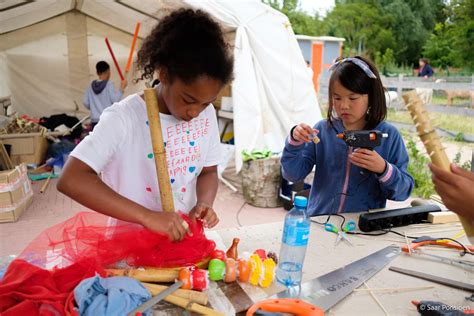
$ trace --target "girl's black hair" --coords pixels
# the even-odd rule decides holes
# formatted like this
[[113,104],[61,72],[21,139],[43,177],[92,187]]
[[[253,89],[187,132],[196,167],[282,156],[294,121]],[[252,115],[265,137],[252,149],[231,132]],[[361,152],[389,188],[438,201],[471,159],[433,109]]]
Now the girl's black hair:
[[381,122],[385,120],[387,113],[387,109],[385,97],[385,90],[381,81],[379,73],[371,61],[360,56],[354,56],[357,58],[365,62],[377,78],[371,78],[357,65],[349,61],[340,63],[334,70],[331,75],[329,83],[329,104],[327,116],[328,121],[332,126],[335,119],[333,115],[333,100],[332,96],[335,82],[339,81],[342,86],[351,91],[360,94],[368,94],[368,113],[366,116],[366,123],[364,129],[373,129]]
[[179,9],[164,17],[144,40],[141,48],[138,53],[138,69],[142,70],[141,77],[137,80],[151,79],[156,69],[165,69],[171,81],[178,78],[186,83],[190,83],[201,76],[208,76],[225,84],[233,79],[233,57],[228,46],[225,41],[223,33],[219,25],[206,13],[200,10],[184,9]]

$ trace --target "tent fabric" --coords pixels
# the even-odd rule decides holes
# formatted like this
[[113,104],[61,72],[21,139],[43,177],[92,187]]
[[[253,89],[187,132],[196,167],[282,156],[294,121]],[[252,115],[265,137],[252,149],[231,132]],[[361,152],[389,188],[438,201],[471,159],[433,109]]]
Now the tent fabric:
[[[13,8],[3,8],[0,32],[0,97],[11,95],[14,111],[32,116],[44,116],[66,112],[82,118],[88,113],[81,103],[82,94],[91,80],[95,78],[95,63],[100,60],[107,60],[112,68],[112,79],[117,86],[119,79],[104,42],[105,35],[109,38],[120,65],[125,67],[136,21],[142,22],[139,38],[145,37],[162,16],[179,7],[190,7],[204,10],[213,16],[222,26],[231,41],[235,58],[235,78],[232,84],[236,168],[238,172],[242,166],[241,151],[266,148],[279,153],[290,128],[301,121],[311,125],[322,119],[315,91],[304,60],[291,26],[286,16],[257,0],[234,1],[230,0],[137,1],[102,1],[86,0],[42,1],[31,4],[13,0],[8,2]],[[136,84],[130,81],[137,75],[132,73],[128,75],[129,84],[124,95],[134,93],[144,88],[143,81]]]

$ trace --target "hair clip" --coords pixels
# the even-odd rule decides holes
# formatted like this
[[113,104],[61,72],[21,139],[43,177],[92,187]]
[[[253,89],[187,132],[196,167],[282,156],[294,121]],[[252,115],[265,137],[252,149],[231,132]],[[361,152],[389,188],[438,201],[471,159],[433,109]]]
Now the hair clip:
[[337,66],[344,62],[351,62],[356,65],[363,70],[366,75],[371,78],[376,79],[377,77],[372,71],[368,65],[367,63],[360,59],[353,57],[350,57],[343,59],[336,62],[329,68],[329,71],[333,71]]

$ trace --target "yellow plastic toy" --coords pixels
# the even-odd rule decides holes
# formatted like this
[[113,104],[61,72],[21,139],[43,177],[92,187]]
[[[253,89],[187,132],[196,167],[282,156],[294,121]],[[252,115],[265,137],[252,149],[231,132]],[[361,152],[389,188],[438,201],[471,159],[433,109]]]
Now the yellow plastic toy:
[[252,254],[250,257],[251,270],[249,282],[253,285],[258,285],[261,277],[263,274],[263,264],[261,258],[256,254]]
[[270,286],[273,281],[275,273],[276,264],[273,259],[269,258],[268,258],[263,261],[263,269],[264,267],[263,277],[260,282],[260,286],[263,288]]

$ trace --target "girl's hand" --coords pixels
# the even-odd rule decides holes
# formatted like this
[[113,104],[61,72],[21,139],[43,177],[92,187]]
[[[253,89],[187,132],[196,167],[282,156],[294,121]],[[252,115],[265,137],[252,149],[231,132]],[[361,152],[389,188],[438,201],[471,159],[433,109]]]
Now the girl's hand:
[[357,166],[379,174],[384,173],[386,166],[386,161],[375,151],[367,149],[360,148],[355,151],[349,156],[351,163]]
[[178,241],[182,240],[187,232],[188,228],[188,224],[180,217],[178,213],[174,212],[168,212],[162,211],[158,212],[152,211],[148,211],[144,217],[141,222],[143,226],[152,231],[159,233],[163,233],[169,236],[172,241]]
[[194,221],[199,219],[204,221],[204,226],[208,228],[212,228],[218,224],[219,220],[215,212],[211,206],[207,204],[202,202],[198,202],[194,208],[190,211],[189,215],[190,219]]
[[298,125],[293,129],[291,137],[295,140],[299,142],[308,142],[312,141],[315,136],[319,133],[319,130],[311,128],[309,125],[302,123]]

